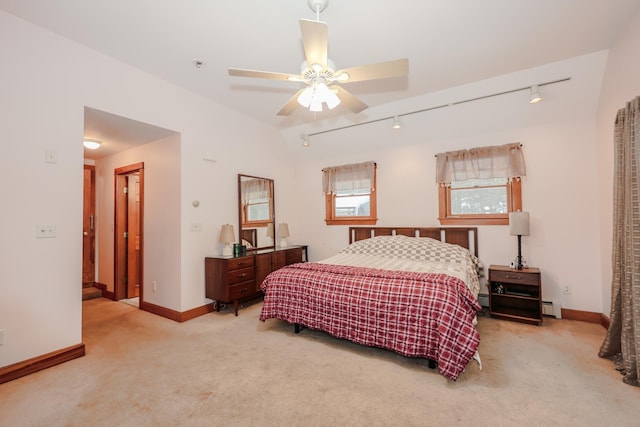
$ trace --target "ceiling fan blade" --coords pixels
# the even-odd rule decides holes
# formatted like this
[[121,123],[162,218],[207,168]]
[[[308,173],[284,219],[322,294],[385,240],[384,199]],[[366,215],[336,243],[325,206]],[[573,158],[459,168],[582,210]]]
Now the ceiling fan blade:
[[278,111],[277,115],[282,116],[290,115],[299,105],[298,101],[297,100],[298,97],[305,88],[304,88],[302,89],[301,89],[291,98],[289,100],[281,109],[282,110]]
[[[405,58],[403,59],[395,60],[362,66],[358,66],[350,68],[338,70],[335,75],[340,82],[346,83],[378,79],[401,77],[408,75],[409,71],[409,60]],[[347,73],[350,78],[343,80],[340,79],[340,74]]]
[[328,87],[332,90],[337,92],[336,93],[341,102],[341,105],[347,108],[352,112],[356,114],[368,108],[368,105],[363,102],[341,87],[336,85]]
[[328,25],[324,22],[301,19],[300,21],[300,25],[307,66],[310,67],[314,64],[320,64],[323,68],[327,66]]
[[300,81],[304,81],[301,76],[292,74],[271,72],[229,68],[227,73],[231,76],[261,78],[275,80]]

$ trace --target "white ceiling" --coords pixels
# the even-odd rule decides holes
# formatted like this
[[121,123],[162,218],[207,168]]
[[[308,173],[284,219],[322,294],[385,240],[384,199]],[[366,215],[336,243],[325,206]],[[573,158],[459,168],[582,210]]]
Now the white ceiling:
[[[350,0],[331,0],[319,19],[327,22],[329,30],[329,55],[339,69],[407,57],[410,63],[410,77],[357,83],[345,86],[371,108],[608,48],[633,15],[640,10],[640,1],[636,0]],[[227,76],[228,67],[290,73],[297,73],[304,58],[298,20],[316,18],[305,0],[239,0],[217,1],[183,0],[179,2],[150,0],[0,0],[1,9],[146,71],[256,119],[284,130],[313,122],[315,126],[333,115],[354,116],[338,107],[329,114],[321,113],[317,116],[301,108],[289,117],[280,117],[275,114],[300,87],[298,83]],[[196,58],[204,60],[207,66],[199,71],[191,62]]]

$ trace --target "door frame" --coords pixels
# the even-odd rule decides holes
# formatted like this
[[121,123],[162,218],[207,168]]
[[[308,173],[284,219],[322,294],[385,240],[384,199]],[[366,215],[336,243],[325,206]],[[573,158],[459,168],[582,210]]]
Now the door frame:
[[114,169],[114,300],[119,300],[127,297],[127,292],[126,285],[122,279],[126,273],[126,250],[127,246],[122,236],[121,227],[127,212],[126,207],[126,194],[123,198],[123,189],[126,183],[126,176],[137,172],[139,175],[139,221],[140,271],[139,306],[142,306],[144,293],[144,185],[144,162],[141,162]]

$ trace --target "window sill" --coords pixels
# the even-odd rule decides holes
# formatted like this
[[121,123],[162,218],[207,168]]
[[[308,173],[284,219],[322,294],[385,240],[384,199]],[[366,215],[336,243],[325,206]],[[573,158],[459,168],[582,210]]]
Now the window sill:
[[493,217],[489,218],[477,217],[451,217],[447,218],[438,218],[441,225],[509,225],[509,217],[501,218],[497,218]]
[[376,225],[378,219],[367,219],[362,218],[358,219],[325,219],[326,225]]

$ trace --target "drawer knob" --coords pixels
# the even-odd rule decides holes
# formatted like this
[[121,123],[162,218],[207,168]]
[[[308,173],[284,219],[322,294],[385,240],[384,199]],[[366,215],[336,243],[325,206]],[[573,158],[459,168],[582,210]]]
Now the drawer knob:
[[238,293],[243,293],[247,291],[247,288],[242,288],[244,289],[240,289],[239,288]]
[[506,275],[504,276],[508,279],[514,279],[521,280],[521,277],[520,276],[516,276]]
[[242,273],[238,275],[240,276],[238,277],[243,278],[247,276],[247,275],[246,273]]

